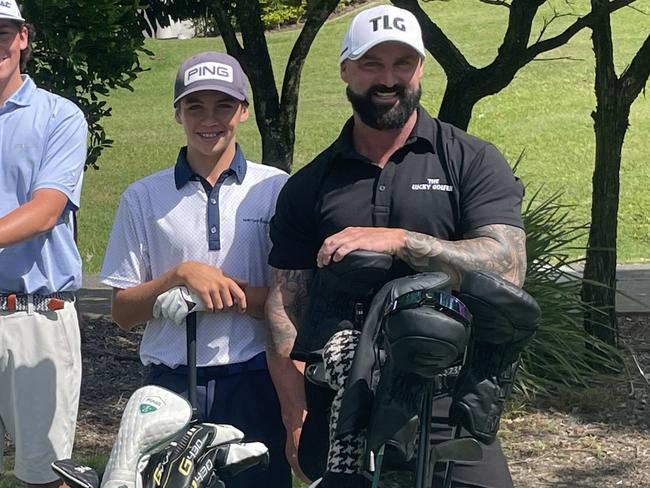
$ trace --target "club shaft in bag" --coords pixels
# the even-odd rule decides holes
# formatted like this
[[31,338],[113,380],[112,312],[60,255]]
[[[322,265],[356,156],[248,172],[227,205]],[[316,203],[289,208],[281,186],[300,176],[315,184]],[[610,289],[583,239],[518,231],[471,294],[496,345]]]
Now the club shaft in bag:
[[426,390],[420,413],[420,430],[418,442],[418,450],[416,462],[415,483],[415,488],[428,488],[432,485],[429,475],[429,466],[431,462],[430,455],[431,454],[429,445],[430,439],[430,432],[432,417],[433,389],[433,383],[429,382],[426,387]]
[[186,315],[186,337],[187,359],[188,385],[188,398],[192,408],[192,422],[198,421],[197,381],[197,376],[196,341],[196,337],[197,321],[196,312]]

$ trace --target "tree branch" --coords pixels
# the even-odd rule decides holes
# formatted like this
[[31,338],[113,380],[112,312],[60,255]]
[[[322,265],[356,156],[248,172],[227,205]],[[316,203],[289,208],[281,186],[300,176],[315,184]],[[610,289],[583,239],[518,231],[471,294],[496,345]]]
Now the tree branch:
[[630,105],[634,101],[646,84],[650,75],[650,34],[644,42],[642,46],[636,54],[630,64],[620,77],[623,100]]
[[611,13],[632,3],[637,0],[612,0],[611,2],[607,2],[607,6],[599,8],[590,12],[586,15],[578,19],[561,33],[554,37],[541,41],[535,43],[528,47],[525,55],[522,59],[521,67],[534,58],[539,54],[556,48],[567,43],[569,40],[585,27],[592,27],[602,16],[611,14]]
[[507,1],[503,0],[478,0],[481,2],[487,4],[493,5],[507,7],[505,8],[510,8],[512,4],[507,3]]
[[237,59],[241,59],[243,54],[243,50],[236,36],[235,29],[229,17],[229,13],[224,9],[221,1],[214,1],[210,3],[209,7],[214,17],[224,44],[228,53]]
[[428,16],[420,6],[417,0],[392,0],[393,4],[398,7],[407,9],[415,15],[422,29],[424,45],[429,52],[430,52],[446,73],[448,80],[453,80],[461,78],[463,73],[475,69],[467,60],[456,46]]
[[[312,0],[308,2],[306,20],[296,41],[290,54],[285,71],[282,88],[281,103],[284,106],[297,106],[301,74],[306,57],[317,34],[324,23],[339,3],[339,0]],[[287,112],[292,114],[295,120],[296,110]]]

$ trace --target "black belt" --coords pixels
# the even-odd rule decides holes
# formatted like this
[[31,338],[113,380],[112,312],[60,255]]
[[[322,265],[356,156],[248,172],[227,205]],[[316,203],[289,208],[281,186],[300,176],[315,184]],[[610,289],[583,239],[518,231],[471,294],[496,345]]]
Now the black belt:
[[54,293],[45,295],[37,294],[28,294],[16,293],[0,294],[0,311],[7,311],[11,312],[20,311],[29,311],[30,303],[34,311],[45,312],[63,309],[66,301],[71,302],[75,300],[75,295],[71,292],[56,292]]

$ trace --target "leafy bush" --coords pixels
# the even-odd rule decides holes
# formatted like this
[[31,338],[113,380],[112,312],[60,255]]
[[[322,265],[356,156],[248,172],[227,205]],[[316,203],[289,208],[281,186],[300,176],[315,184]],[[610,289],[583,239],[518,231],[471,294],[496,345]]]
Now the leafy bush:
[[528,271],[524,287],[538,302],[542,311],[541,327],[522,355],[522,366],[518,379],[518,385],[523,394],[547,393],[578,385],[586,386],[590,379],[604,370],[614,372],[621,369],[621,356],[619,351],[587,334],[583,327],[584,311],[590,306],[581,300],[582,277],[569,269],[580,264],[583,260],[573,260],[568,257],[568,251],[575,248],[577,240],[588,232],[588,225],[576,223],[571,216],[572,207],[561,203],[559,192],[541,201],[538,190],[529,200],[523,211],[527,237]]
[[90,2],[70,0],[22,0],[22,14],[35,28],[36,34],[33,44],[33,56],[26,70],[39,86],[74,101],[84,112],[89,125],[90,136],[88,157],[85,165],[97,168],[97,160],[102,150],[113,142],[106,134],[101,124],[101,119],[111,115],[111,108],[103,98],[109,93],[109,89],[118,87],[132,90],[131,83],[142,70],[138,58],[138,51],[149,52],[143,49],[144,37],[139,13],[139,0],[94,0]]
[[307,0],[260,0],[260,5],[262,9],[262,19],[266,28],[271,29],[287,25],[295,24],[301,20],[305,12],[306,8]]

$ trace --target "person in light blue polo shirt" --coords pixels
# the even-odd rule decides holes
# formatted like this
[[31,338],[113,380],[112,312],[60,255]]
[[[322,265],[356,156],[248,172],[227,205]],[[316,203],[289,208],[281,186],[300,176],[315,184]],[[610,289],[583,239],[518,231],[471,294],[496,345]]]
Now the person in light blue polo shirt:
[[116,323],[126,331],[137,324],[147,322],[140,349],[141,361],[151,367],[146,383],[162,386],[182,394],[187,394],[187,363],[185,338],[186,296],[197,305],[197,349],[199,417],[201,421],[230,424],[242,430],[248,440],[264,442],[271,456],[269,469],[253,468],[225,482],[228,488],[272,487],[291,488],[291,470],[284,454],[286,438],[278,400],[268,370],[265,352],[267,327],[263,319],[263,308],[271,277],[267,259],[270,246],[269,223],[275,209],[275,199],[289,175],[275,168],[247,161],[236,139],[237,128],[249,115],[246,77],[239,63],[232,57],[222,53],[204,52],[190,58],[181,65],[177,74],[174,97],[175,118],[185,132],[187,145],[180,150],[175,165],[146,177],[130,185],[121,197],[100,276],[103,283],[113,287],[112,314]]
[[23,71],[30,54],[30,34],[34,31],[24,21],[14,0],[1,0],[0,5],[0,441],[8,433],[15,445],[15,475],[29,486],[62,486],[49,466],[53,460],[70,457],[74,440],[81,376],[80,336],[73,294],[81,285],[81,259],[75,243],[72,218],[79,205],[84,164],[86,159],[87,125],[82,112],[72,102],[38,88]]

